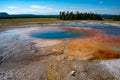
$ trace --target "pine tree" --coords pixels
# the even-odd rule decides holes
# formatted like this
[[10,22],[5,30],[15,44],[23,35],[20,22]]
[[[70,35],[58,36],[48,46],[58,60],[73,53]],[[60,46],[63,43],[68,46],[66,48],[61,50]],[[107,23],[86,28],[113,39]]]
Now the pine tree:
[[[62,11],[64,12],[60,12],[59,17],[59,19],[64,20],[102,20],[102,17],[100,15],[92,13],[79,13],[78,11],[75,13],[74,14],[71,10],[71,12],[67,11],[68,12]],[[120,18],[116,17],[115,18],[116,19],[118,20]],[[112,18],[114,19],[114,17]]]

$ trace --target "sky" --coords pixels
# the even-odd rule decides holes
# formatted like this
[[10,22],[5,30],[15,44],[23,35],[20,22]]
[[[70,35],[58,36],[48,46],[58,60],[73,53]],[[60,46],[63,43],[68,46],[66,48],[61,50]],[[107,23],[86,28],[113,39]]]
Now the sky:
[[60,11],[72,11],[77,12],[75,11],[84,12],[82,13],[86,12],[90,12],[100,14],[109,14],[120,15],[120,0],[0,0],[0,12],[7,12],[9,14],[39,14],[43,15],[52,14],[54,15],[59,14]]

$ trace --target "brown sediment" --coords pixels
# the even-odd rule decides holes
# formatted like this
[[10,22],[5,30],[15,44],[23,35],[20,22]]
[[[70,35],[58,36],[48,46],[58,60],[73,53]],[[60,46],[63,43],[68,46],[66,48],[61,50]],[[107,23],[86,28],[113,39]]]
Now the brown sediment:
[[[69,38],[68,45],[68,46],[66,54],[72,56],[76,57],[77,58],[85,60],[92,59],[108,59],[119,58],[120,56],[120,49],[119,51],[120,45],[120,40],[119,36],[108,36],[105,34],[100,33],[102,34],[97,33],[99,34],[96,33],[96,35],[87,37],[86,38],[70,39]],[[113,46],[114,50],[111,49]],[[118,49],[115,49],[116,48]]]
[[[60,54],[63,49],[64,56],[65,55],[69,57],[73,57],[75,59],[85,60],[98,59],[108,59],[119,58],[120,56],[120,49],[119,51],[120,45],[120,36],[108,35],[101,32],[103,31],[93,29],[91,28],[85,28],[75,27],[71,27],[67,26],[69,27],[56,26],[56,27],[49,26],[45,27],[47,26],[43,27],[39,27],[35,29],[35,28],[28,30],[27,33],[29,33],[31,31],[41,29],[57,28],[62,29],[68,30],[81,31],[85,32],[86,35],[81,37],[65,39],[53,39],[55,40],[49,39],[34,39],[34,42],[38,44],[35,45],[38,47],[40,47],[39,44],[46,47],[45,50],[47,51],[52,50],[50,51],[60,52]],[[66,41],[67,39],[67,43]]]

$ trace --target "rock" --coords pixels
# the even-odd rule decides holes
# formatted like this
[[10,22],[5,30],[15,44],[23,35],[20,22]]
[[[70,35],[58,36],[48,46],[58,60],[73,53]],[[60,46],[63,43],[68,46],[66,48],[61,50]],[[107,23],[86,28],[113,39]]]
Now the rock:
[[50,64],[49,67],[52,68],[53,66],[54,65]]
[[33,50],[29,52],[34,53],[38,51],[36,50]]
[[74,68],[77,68],[76,64],[75,66],[74,64]]
[[70,56],[68,56],[67,60],[71,60],[70,61],[74,60],[74,57]]
[[65,56],[63,55],[59,56],[57,56],[57,60],[60,61],[65,59]]
[[75,76],[76,71],[73,71],[73,69],[70,73],[71,76]]

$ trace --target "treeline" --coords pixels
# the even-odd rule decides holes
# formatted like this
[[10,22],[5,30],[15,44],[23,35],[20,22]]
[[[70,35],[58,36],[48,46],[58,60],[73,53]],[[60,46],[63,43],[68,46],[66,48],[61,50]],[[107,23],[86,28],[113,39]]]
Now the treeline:
[[100,15],[92,13],[82,13],[78,12],[78,11],[74,13],[75,12],[71,12],[67,11],[68,12],[62,11],[64,12],[60,12],[59,15],[59,19],[64,20],[102,20],[102,17]]
[[104,17],[106,20],[119,21],[120,21],[120,15],[112,15],[114,16]]

